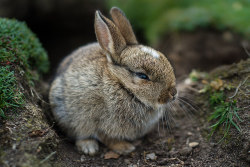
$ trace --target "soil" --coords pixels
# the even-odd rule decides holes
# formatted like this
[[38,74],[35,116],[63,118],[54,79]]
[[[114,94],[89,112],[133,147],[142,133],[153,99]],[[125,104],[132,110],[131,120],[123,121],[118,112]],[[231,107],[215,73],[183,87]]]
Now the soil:
[[175,75],[179,78],[185,74],[188,74],[194,69],[208,72],[216,67],[220,65],[227,65],[238,62],[242,59],[245,59],[249,56],[245,53],[245,49],[250,49],[249,41],[244,40],[237,35],[232,33],[228,31],[222,33],[214,30],[201,30],[191,33],[175,33],[164,38],[162,40],[157,48],[166,55],[171,62],[175,70]]
[[[212,124],[207,122],[207,118],[211,110],[204,101],[207,97],[203,94],[188,90],[189,92],[195,94],[196,99],[200,99],[195,102],[198,105],[194,105],[195,109],[191,109],[188,105],[185,111],[177,108],[172,121],[166,120],[161,120],[157,127],[150,133],[146,136],[134,142],[136,146],[136,150],[131,154],[112,159],[105,159],[105,154],[110,151],[106,147],[102,145],[99,154],[93,157],[84,155],[77,154],[74,144],[68,141],[63,136],[58,146],[56,159],[64,165],[61,166],[176,166],[180,167],[184,166],[205,167],[211,166],[216,167],[232,166],[247,167],[249,164],[249,143],[250,139],[249,132],[249,112],[246,108],[238,112],[243,121],[240,124],[242,130],[240,134],[236,129],[232,129],[230,133],[230,138],[218,144],[223,135],[219,133],[215,135],[209,141],[208,134],[210,129],[208,127]],[[239,71],[239,66],[236,65],[224,67],[223,72],[233,69],[230,74],[226,77],[228,81],[236,80],[236,86],[249,75],[250,71],[249,67],[250,63],[250,58],[247,61],[239,63],[244,67],[239,74],[235,76],[235,71]],[[243,108],[249,106],[249,98],[242,97],[242,94],[237,97],[239,103],[237,104]],[[201,83],[198,82],[191,85],[187,85],[181,82],[179,89],[187,90],[187,87],[191,86],[195,89],[204,87]],[[157,156],[152,159],[147,159],[147,155],[152,153]],[[196,142],[198,145],[194,147],[189,147],[192,142]],[[247,84],[243,87],[241,87],[241,91],[245,92],[247,88]],[[212,72],[221,75],[223,73],[218,69],[218,70]],[[233,90],[227,94],[232,94],[236,90]],[[184,94],[188,95],[186,91]]]
[[[41,95],[37,91],[37,90],[30,86],[20,73],[16,72],[18,70],[14,69],[16,78],[20,88],[24,94],[25,98],[25,102],[22,108],[15,111],[5,112],[6,119],[0,118],[0,166],[8,167],[11,166],[31,166],[36,167],[40,166],[40,161],[48,154],[56,148],[58,139],[57,135],[48,121],[44,113],[45,109],[38,105],[38,102],[43,102]],[[43,165],[46,166],[50,166],[49,162],[44,162]]]
[[[0,165],[7,166],[63,166],[67,167],[102,166],[163,166],[180,167],[184,166],[205,167],[211,166],[216,167],[225,166],[229,167],[234,166],[245,167],[249,166],[250,161],[249,152],[250,139],[249,130],[249,78],[245,84],[241,86],[239,92],[235,98],[238,102],[237,104],[241,109],[238,113],[243,122],[239,122],[241,129],[241,133],[234,128],[231,128],[229,137],[224,142],[218,143],[223,134],[219,131],[209,141],[208,136],[210,131],[209,126],[212,124],[206,120],[212,111],[208,104],[208,98],[206,94],[196,92],[204,87],[202,80],[188,84],[186,82],[186,75],[194,68],[206,71],[214,69],[209,75],[212,79],[218,77],[231,84],[233,88],[224,93],[228,96],[233,95],[237,86],[250,75],[250,59],[245,59],[250,56],[247,55],[241,45],[242,41],[247,49],[250,44],[237,36],[228,32],[222,33],[207,31],[202,31],[194,33],[190,33],[176,34],[170,37],[166,37],[162,42],[158,49],[165,53],[175,67],[178,78],[178,85],[181,95],[187,97],[190,104],[182,104],[183,109],[174,107],[172,113],[174,119],[162,119],[152,132],[148,134],[144,137],[133,142],[136,147],[135,151],[128,155],[119,156],[111,154],[113,158],[107,160],[107,153],[111,153],[104,145],[100,144],[100,149],[98,154],[94,156],[82,155],[76,151],[74,143],[67,138],[52,122],[46,97],[49,87],[49,83],[42,83],[37,91],[44,97],[37,105],[38,98],[32,103],[28,103],[32,107],[27,107],[20,116],[15,116],[14,119],[0,122],[0,156]],[[243,59],[240,63],[227,66],[219,66],[225,64],[229,64],[238,62]],[[5,146],[4,141],[10,141]],[[35,98],[28,95],[30,99]],[[33,112],[33,116],[28,115]],[[165,48],[167,43],[168,49]],[[200,57],[204,54],[204,58]],[[20,135],[15,136],[15,133]],[[213,69],[218,66],[219,68]]]
[[[61,166],[192,166],[196,167],[217,166],[238,166],[243,167],[249,165],[249,155],[247,152],[249,144],[249,136],[247,122],[249,113],[244,110],[240,114],[243,120],[242,127],[242,132],[246,133],[245,135],[241,134],[234,128],[231,132],[231,140],[222,143],[218,143],[222,136],[221,134],[217,134],[217,137],[208,140],[209,126],[212,124],[207,122],[207,118],[211,110],[208,106],[206,97],[205,96],[189,90],[188,93],[184,82],[179,82],[180,88],[184,91],[183,95],[190,98],[190,94],[193,94],[193,103],[195,110],[186,105],[186,109],[185,113],[182,109],[176,109],[172,123],[167,120],[161,120],[157,127],[148,135],[134,142],[136,146],[136,150],[132,153],[125,156],[115,157],[112,159],[105,159],[105,155],[110,151],[103,145],[101,145],[99,153],[93,157],[79,154],[75,148],[74,143],[68,141],[66,137],[61,134],[61,139],[58,146],[56,158]],[[194,68],[208,71],[220,65],[234,63],[239,61],[248,57],[241,44],[248,42],[242,40],[237,36],[228,32],[222,33],[208,32],[204,32],[176,34],[166,40],[169,48],[168,55],[172,63],[175,64],[178,80],[183,81],[182,76],[189,73]],[[246,73],[236,76],[233,71],[230,77],[226,76],[228,81],[236,80],[235,87],[246,76]],[[230,74],[227,69],[233,69],[239,72],[239,68],[234,66],[224,67],[223,72],[214,70],[213,73],[220,75],[224,72]],[[241,99],[238,106],[245,107],[249,106],[249,99]],[[190,85],[196,89],[201,89],[203,85],[200,82]],[[248,71],[247,75],[249,75],[249,60],[243,70]],[[197,142],[199,145],[193,148],[188,145],[193,142]],[[147,155],[152,153],[156,156],[152,159],[147,159]],[[164,53],[166,53],[165,47],[159,46]]]

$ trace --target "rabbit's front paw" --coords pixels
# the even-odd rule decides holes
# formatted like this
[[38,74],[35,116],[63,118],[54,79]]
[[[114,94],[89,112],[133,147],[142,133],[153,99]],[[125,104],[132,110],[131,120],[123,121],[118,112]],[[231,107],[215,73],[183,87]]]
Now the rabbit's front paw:
[[76,142],[76,146],[79,152],[82,152],[86,154],[91,155],[91,156],[96,154],[98,152],[99,148],[97,141],[92,139],[87,139],[83,140],[77,140]]
[[135,150],[135,146],[128,142],[124,141],[118,141],[120,142],[116,142],[114,143],[109,145],[110,148],[114,151],[120,154],[124,154],[125,155]]

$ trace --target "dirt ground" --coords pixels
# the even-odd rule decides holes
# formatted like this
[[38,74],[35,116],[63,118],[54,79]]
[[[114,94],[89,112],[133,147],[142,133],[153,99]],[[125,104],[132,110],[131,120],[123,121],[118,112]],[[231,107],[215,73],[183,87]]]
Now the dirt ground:
[[[196,100],[204,96],[191,91],[183,94],[194,104],[195,109],[186,105],[186,112],[179,108],[174,112],[174,118],[171,123],[168,120],[162,119],[156,128],[148,135],[133,142],[136,146],[136,150],[129,155],[116,157],[116,155],[111,156],[111,160],[105,157],[111,152],[105,146],[101,145],[99,153],[95,156],[91,156],[81,155],[77,152],[73,143],[68,141],[65,136],[60,135],[60,141],[57,149],[56,160],[62,166],[129,166],[133,167],[140,166],[184,166],[205,167],[211,166],[215,167],[226,166],[236,166],[243,167],[249,165],[249,154],[247,153],[249,141],[249,133],[244,136],[241,140],[233,140],[226,143],[217,144],[221,136],[218,134],[219,137],[208,140],[208,133],[210,124],[206,121],[210,111],[207,102]],[[224,64],[230,64],[248,57],[242,46],[242,41],[236,36],[228,32],[224,33],[204,32],[198,32],[194,34],[176,35],[165,40],[169,49],[167,53],[171,61],[175,66],[178,80],[183,80],[183,76],[191,71],[191,69],[196,68],[209,71],[217,66]],[[249,105],[249,99],[246,99],[238,105],[245,107]],[[227,78],[229,82],[236,77],[239,83],[243,76],[233,76]],[[246,122],[249,118],[249,114],[244,109],[245,114],[240,114]],[[195,83],[192,87],[202,88],[201,83]],[[162,45],[158,47],[166,54],[166,47]],[[235,135],[237,139],[240,135],[237,131],[233,131],[231,135]],[[186,92],[185,86],[181,88]],[[200,55],[205,55],[202,59]],[[246,133],[249,129],[244,129]],[[246,123],[243,127],[247,127]],[[192,93],[192,98],[189,97]],[[247,68],[249,74],[249,68]]]
[[[208,75],[216,75],[227,82],[233,85],[233,89],[225,92],[227,96],[232,95],[239,84],[249,76],[250,72],[250,60],[243,47],[249,49],[249,42],[242,40],[239,37],[228,32],[222,33],[207,31],[202,31],[194,33],[175,34],[165,38],[157,48],[167,55],[174,66],[177,76],[178,86],[181,96],[185,96],[190,104],[182,104],[183,109],[179,108],[174,108],[172,112],[173,119],[169,119],[163,118],[151,133],[148,134],[144,137],[133,142],[137,149],[130,154],[125,156],[120,156],[111,152],[104,145],[100,144],[100,149],[98,154],[94,156],[81,155],[76,150],[73,142],[68,140],[66,136],[52,123],[46,96],[48,92],[49,82],[40,85],[37,90],[43,97],[38,104],[34,103],[24,110],[21,116],[16,115],[10,120],[4,121],[0,120],[0,166],[60,166],[67,167],[102,166],[127,166],[131,167],[150,166],[162,166],[181,167],[185,166],[200,167],[232,167],[236,166],[241,167],[248,167],[250,162],[249,147],[250,143],[249,124],[249,108],[250,102],[249,93],[250,77],[242,87],[236,97],[238,107],[241,108],[238,114],[243,121],[239,123],[242,132],[238,132],[235,128],[231,128],[229,137],[224,142],[218,143],[222,136],[220,132],[216,133],[209,141],[208,136],[210,131],[209,126],[212,124],[206,120],[212,111],[208,104],[208,96],[196,92],[204,87],[201,81],[190,84],[186,84],[185,80],[188,76],[189,72],[194,68],[206,71],[210,71],[216,67],[221,66]],[[243,59],[246,59],[240,63],[227,66],[220,65],[236,63]],[[35,114],[34,118],[30,113]],[[34,97],[30,97],[32,102]],[[24,124],[23,128],[18,128]]]
[[[208,115],[208,108],[201,104],[197,104],[205,108],[199,108],[196,106],[197,111],[191,112],[190,107],[185,113],[179,109],[176,110],[173,122],[170,122],[170,126],[166,124],[166,120],[162,120],[152,133],[134,142],[136,146],[136,150],[132,153],[126,156],[120,156],[119,158],[111,159],[105,159],[105,155],[110,151],[106,147],[102,145],[99,154],[93,157],[84,155],[81,155],[75,151],[75,146],[62,137],[57,150],[57,155],[56,159],[64,165],[61,166],[134,166],[132,167],[141,166],[176,166],[180,167],[184,166],[203,167],[207,167],[211,166],[216,167],[232,166],[245,167],[249,166],[249,153],[246,152],[249,150],[249,125],[247,121],[249,118],[249,113],[246,109],[241,111],[240,116],[244,121],[241,126],[242,128],[242,135],[236,130],[231,131],[231,137],[228,142],[217,143],[223,135],[217,134],[218,136],[209,140],[208,137],[209,125],[206,119]],[[240,102],[239,106],[249,106],[249,99],[246,99]],[[199,87],[201,85],[192,85],[195,87]],[[248,66],[250,62],[248,61]]]
[[208,72],[217,67],[221,65],[226,65],[238,62],[242,59],[245,59],[249,56],[245,53],[245,49],[250,50],[250,46],[249,41],[245,40],[234,34],[229,31],[223,32],[219,32],[212,30],[201,30],[191,33],[175,33],[171,35],[164,37],[157,48],[157,49],[165,54],[172,63],[172,64],[175,69],[175,73],[177,78],[181,78],[184,74],[189,74],[193,68],[194,69]]

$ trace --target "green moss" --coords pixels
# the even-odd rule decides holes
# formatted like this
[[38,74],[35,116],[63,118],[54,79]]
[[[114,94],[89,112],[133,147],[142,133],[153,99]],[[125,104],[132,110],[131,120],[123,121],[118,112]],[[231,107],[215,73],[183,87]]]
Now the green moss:
[[133,26],[138,30],[142,30],[147,40],[152,44],[156,44],[161,36],[167,33],[178,31],[192,31],[197,28],[201,28],[212,27],[221,30],[229,29],[235,32],[239,33],[247,38],[250,38],[250,24],[249,20],[250,10],[250,0],[241,0],[237,1],[231,0],[226,1],[210,0],[180,0],[176,1],[170,0],[128,0],[124,1],[118,0],[107,0],[108,8],[113,6],[117,6],[121,8],[126,14],[131,21]]
[[34,83],[33,81],[38,79],[40,73],[44,73],[48,71],[49,64],[47,55],[46,51],[42,48],[41,44],[38,39],[33,32],[29,29],[25,23],[12,19],[0,18],[0,66],[0,74],[1,78],[0,83],[0,91],[1,95],[0,102],[0,115],[4,118],[4,112],[14,109],[21,106],[24,102],[22,93],[19,89],[16,80],[17,75],[20,79],[28,82],[31,87]]
[[47,72],[49,66],[48,59],[46,51],[42,48],[41,44],[38,39],[33,32],[29,29],[25,23],[17,21],[13,19],[13,20],[2,18],[0,18],[0,56],[1,54],[0,60],[1,64],[5,64],[5,63],[9,64],[11,63],[19,65],[27,72],[31,73],[31,70],[36,70],[43,73]]

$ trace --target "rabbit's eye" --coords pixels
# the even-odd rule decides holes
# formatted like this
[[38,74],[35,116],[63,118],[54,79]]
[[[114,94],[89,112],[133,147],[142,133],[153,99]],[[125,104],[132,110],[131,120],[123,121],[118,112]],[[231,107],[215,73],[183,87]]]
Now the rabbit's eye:
[[146,74],[138,72],[135,73],[137,77],[142,78],[140,79],[150,80],[148,76]]

